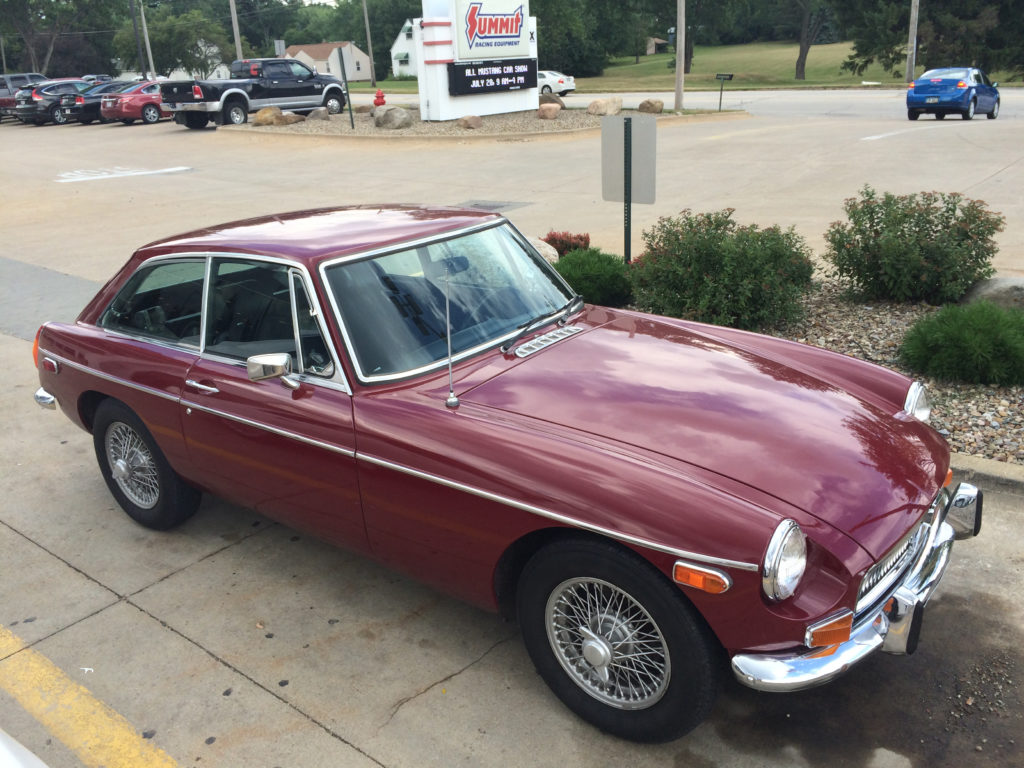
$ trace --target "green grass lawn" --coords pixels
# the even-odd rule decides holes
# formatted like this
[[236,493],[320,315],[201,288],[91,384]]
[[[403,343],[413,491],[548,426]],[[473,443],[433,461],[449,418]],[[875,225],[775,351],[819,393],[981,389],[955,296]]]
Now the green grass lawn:
[[[857,87],[865,81],[879,83],[886,87],[903,88],[902,75],[896,79],[876,64],[870,67],[859,77],[839,69],[853,49],[850,42],[812,46],[807,59],[805,81],[795,80],[795,68],[798,51],[797,43],[774,42],[726,46],[699,46],[695,49],[692,72],[685,76],[685,90],[718,90],[720,85],[714,76],[718,73],[733,73],[734,79],[724,85],[727,89]],[[657,54],[650,56],[641,56],[638,64],[633,57],[615,58],[600,77],[576,79],[577,91],[582,92],[673,91],[675,87],[675,72],[669,65],[675,54]],[[384,80],[377,84],[386,93],[406,94],[418,92],[416,80]],[[353,92],[374,91],[367,83],[350,83]],[[988,73],[996,81],[1006,80],[1006,73]],[[917,75],[925,71],[919,66]]]

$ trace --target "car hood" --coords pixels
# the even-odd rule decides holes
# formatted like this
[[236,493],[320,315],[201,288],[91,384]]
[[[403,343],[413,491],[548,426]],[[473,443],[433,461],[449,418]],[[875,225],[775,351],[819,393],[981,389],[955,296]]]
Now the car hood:
[[877,559],[919,518],[938,488],[936,477],[945,470],[947,448],[940,435],[880,398],[854,394],[835,381],[826,380],[805,365],[798,368],[752,349],[758,336],[746,336],[743,348],[714,337],[714,327],[685,328],[646,316],[616,315],[616,319],[557,342],[523,359],[520,363],[462,394],[461,400],[526,416],[652,451],[757,488],[824,521],[850,536]]

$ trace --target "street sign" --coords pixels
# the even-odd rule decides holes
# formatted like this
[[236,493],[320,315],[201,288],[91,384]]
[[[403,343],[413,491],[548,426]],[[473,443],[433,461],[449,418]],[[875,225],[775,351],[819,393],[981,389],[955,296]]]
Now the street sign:
[[602,118],[602,196],[607,201],[624,202],[624,223],[625,237],[624,256],[627,263],[631,261],[631,202],[655,203],[656,149],[656,120],[652,114],[638,114],[631,116],[607,116]]

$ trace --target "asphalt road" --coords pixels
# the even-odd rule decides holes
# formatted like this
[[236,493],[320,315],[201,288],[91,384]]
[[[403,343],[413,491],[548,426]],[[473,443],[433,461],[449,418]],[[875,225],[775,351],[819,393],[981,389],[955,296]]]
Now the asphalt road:
[[[0,400],[5,421],[0,445],[0,725],[57,768],[85,765],[332,766],[817,766],[871,768],[1022,764],[1024,608],[1018,597],[1024,563],[1018,548],[1021,497],[1004,491],[988,495],[983,535],[955,547],[953,565],[927,613],[921,647],[912,657],[874,657],[831,686],[798,694],[768,696],[728,681],[712,718],[683,741],[642,747],[601,735],[564,710],[534,673],[514,627],[341,551],[332,549],[241,509],[207,498],[197,517],[170,534],[141,530],[116,508],[95,467],[91,440],[58,413],[39,411],[30,398],[37,385],[29,356],[33,331],[43,319],[69,319],[139,244],[185,229],[273,211],[367,201],[486,202],[502,209],[524,232],[588,231],[609,251],[621,244],[621,205],[599,200],[599,136],[454,142],[261,139],[223,130],[192,132],[173,125],[32,127],[0,125],[0,167],[4,168],[0,266],[0,355],[12,362]],[[812,243],[864,182],[895,192],[941,189],[983,198],[1008,217],[999,267],[1024,272],[1024,215],[1019,110],[1011,90],[998,121],[908,121],[892,92],[836,96],[781,95],[752,95],[750,119],[671,125],[659,133],[659,203],[634,209],[635,231],[682,208],[736,208],[740,220],[797,227]],[[70,721],[40,703],[41,689],[58,690]]]

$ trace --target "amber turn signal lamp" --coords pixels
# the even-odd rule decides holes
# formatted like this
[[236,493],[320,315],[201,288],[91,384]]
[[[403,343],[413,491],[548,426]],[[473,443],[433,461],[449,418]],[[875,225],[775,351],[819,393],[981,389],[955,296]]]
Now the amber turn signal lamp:
[[32,348],[32,354],[34,363],[34,367],[38,369],[39,338],[42,328],[40,328],[35,336]]
[[673,567],[673,578],[677,583],[695,588],[710,594],[722,594],[731,587],[731,579],[725,574],[716,570],[678,561]]
[[952,469],[948,469],[945,481],[942,487],[948,487],[952,484],[953,478],[953,473]]
[[841,615],[816,625],[809,627],[806,634],[805,642],[808,647],[815,648],[840,644],[849,640],[851,635],[853,620],[853,613],[848,611]]

